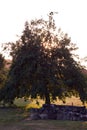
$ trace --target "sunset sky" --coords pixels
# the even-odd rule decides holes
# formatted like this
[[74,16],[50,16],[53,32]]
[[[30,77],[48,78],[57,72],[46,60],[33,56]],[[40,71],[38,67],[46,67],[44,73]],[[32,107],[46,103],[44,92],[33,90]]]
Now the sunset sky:
[[58,15],[55,15],[55,18],[57,26],[61,28],[63,32],[68,33],[68,34],[71,38],[72,42],[76,43],[79,48],[78,53],[80,56],[81,57],[87,56],[87,0],[0,0],[0,44],[2,43],[15,41],[18,39],[17,35],[19,35],[20,36],[24,28],[24,24],[26,20],[31,20],[35,18],[39,18],[47,16],[47,14],[51,11],[59,12],[58,13]]

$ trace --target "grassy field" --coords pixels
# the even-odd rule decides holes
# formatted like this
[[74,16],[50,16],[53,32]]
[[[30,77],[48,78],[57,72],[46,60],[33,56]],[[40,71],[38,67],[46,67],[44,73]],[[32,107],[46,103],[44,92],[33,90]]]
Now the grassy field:
[[66,121],[50,120],[29,120],[29,112],[27,111],[25,111],[21,109],[15,109],[10,108],[6,109],[0,109],[0,130],[87,130],[87,122],[79,121]]
[[[20,107],[21,105],[21,108],[0,108],[0,130],[87,130],[87,122],[79,121],[66,121],[50,120],[30,120],[29,117],[29,110],[24,109],[24,107],[27,108],[36,107],[40,107],[44,102],[41,100],[39,105],[37,105],[35,100],[33,101],[28,100],[28,101],[25,102],[24,99],[17,99],[19,100],[15,100],[15,104]],[[66,105],[67,104],[68,105],[72,105],[73,102],[73,105],[77,105],[78,106],[82,105],[82,104],[80,100],[75,98],[76,97],[72,97],[72,99],[67,99]],[[60,101],[56,102],[56,104],[63,104],[61,103],[63,102]]]
[[[25,101],[22,97],[22,99],[20,98],[18,99],[16,99],[14,103],[15,103],[15,105],[19,107],[32,108],[32,107],[36,108],[37,107],[38,108],[42,106],[45,102],[44,101],[40,99],[36,100],[32,100],[30,99]],[[79,98],[73,97],[71,98],[66,98],[66,103],[64,103],[60,100],[55,101],[54,104],[63,105],[73,105],[71,104],[78,106],[82,106],[82,103]],[[40,104],[37,104],[37,100],[39,103]]]

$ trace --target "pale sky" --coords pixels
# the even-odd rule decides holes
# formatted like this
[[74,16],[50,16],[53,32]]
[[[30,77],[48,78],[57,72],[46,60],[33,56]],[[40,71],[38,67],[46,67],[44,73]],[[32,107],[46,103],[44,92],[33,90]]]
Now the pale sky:
[[68,35],[71,37],[72,42],[76,43],[79,48],[78,53],[80,56],[81,57],[87,56],[87,0],[0,0],[0,44],[2,43],[16,41],[18,38],[15,36],[18,35],[20,36],[24,28],[24,24],[26,20],[31,20],[35,18],[40,18],[45,16],[51,11],[59,12],[57,13],[59,14],[55,16],[56,21],[56,25],[57,23],[58,27],[61,27],[62,31],[69,34]]

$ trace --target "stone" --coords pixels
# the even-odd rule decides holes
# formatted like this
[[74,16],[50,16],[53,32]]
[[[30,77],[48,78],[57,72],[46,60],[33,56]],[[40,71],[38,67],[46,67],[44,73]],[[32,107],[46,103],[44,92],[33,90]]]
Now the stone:
[[31,112],[30,118],[33,120],[39,120],[37,119],[48,120],[46,119],[55,120],[69,120],[78,121],[82,120],[85,121],[83,120],[87,121],[87,109],[84,107],[73,106],[63,105],[46,104],[45,104],[39,109],[32,109]]
[[30,119],[33,120],[39,120],[40,118],[39,114],[37,113],[33,113],[30,115]]
[[39,115],[42,120],[44,119],[48,119],[48,115],[44,113],[43,113]]

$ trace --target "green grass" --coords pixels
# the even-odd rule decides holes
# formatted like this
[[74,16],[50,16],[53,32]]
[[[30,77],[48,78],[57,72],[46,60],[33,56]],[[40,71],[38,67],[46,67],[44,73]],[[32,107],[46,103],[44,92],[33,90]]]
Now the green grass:
[[[43,100],[39,100],[40,104],[38,106],[35,100],[29,100],[25,102],[26,101],[22,98],[23,99],[17,99],[16,98],[15,103],[19,108],[7,108],[1,109],[0,107],[0,130],[87,130],[87,122],[85,121],[86,122],[80,121],[66,121],[50,120],[30,120],[29,117],[29,109],[25,109],[23,108],[39,107],[45,102]],[[71,98],[73,99],[68,99],[67,97],[66,105],[72,105],[73,102],[73,105],[80,106],[82,105],[81,100],[80,102],[79,98],[77,99],[74,97]],[[61,104],[59,105],[63,104],[62,102],[58,100],[56,103],[57,104]]]
[[27,117],[27,111],[24,110],[19,108],[0,108],[0,124],[3,123],[1,124],[6,123],[16,122],[22,120]]
[[7,108],[1,109],[0,107],[0,130],[87,130],[87,122],[79,121],[66,121],[50,120],[30,120],[29,117],[29,110],[27,110],[20,108]]
[[87,130],[87,122],[79,121],[66,121],[50,120],[29,120],[29,112],[27,111],[25,111],[21,109],[0,109],[0,130]]
[[50,120],[45,120],[41,121],[28,121],[24,123],[24,129],[22,130],[81,130],[79,129],[83,130],[87,130],[87,122],[83,122],[69,121],[64,121]]

